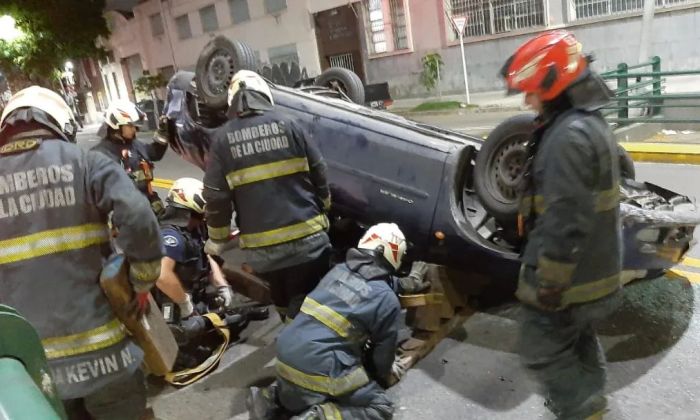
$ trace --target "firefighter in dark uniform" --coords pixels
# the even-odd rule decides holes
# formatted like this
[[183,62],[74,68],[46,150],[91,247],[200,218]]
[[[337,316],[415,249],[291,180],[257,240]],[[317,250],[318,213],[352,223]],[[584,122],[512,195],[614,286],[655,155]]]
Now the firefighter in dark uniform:
[[112,221],[121,231],[117,241],[130,265],[130,278],[136,293],[134,303],[140,311],[146,308],[149,290],[158,278],[160,269],[161,245],[157,221],[148,204],[120,167],[100,153],[83,151],[74,144],[76,127],[72,111],[57,93],[35,86],[19,91],[10,99],[0,119],[0,278],[1,302],[14,307],[32,323],[41,338],[58,392],[71,418],[82,418],[79,413],[86,411],[95,419],[138,419],[146,410],[146,386],[140,367],[144,353],[128,336],[123,324],[117,319],[97,281],[110,248],[107,215],[112,212]]
[[174,182],[166,199],[167,206],[161,221],[161,231],[165,252],[161,267],[161,276],[156,286],[173,302],[179,306],[178,319],[189,318],[194,312],[191,292],[201,289],[196,283],[202,280],[209,282],[215,287],[224,307],[229,308],[233,302],[233,291],[225,279],[220,266],[212,257],[205,254],[203,250],[206,236],[206,227],[204,223],[205,202],[202,196],[203,182],[192,178],[180,178]]
[[417,293],[431,286],[424,280],[428,265],[422,262],[414,263],[410,275],[399,280],[392,276],[400,266],[406,249],[405,236],[394,223],[381,223],[370,228],[360,240],[357,248],[348,250],[345,263],[336,265],[304,300],[300,313],[282,331],[277,339],[277,383],[265,389],[251,388],[246,403],[252,420],[274,419],[281,409],[298,416],[293,419],[316,420],[357,419],[390,419],[393,415],[393,406],[383,388],[398,381],[406,371],[400,361],[395,360],[401,309],[397,293]]
[[105,113],[105,119],[98,132],[101,141],[92,149],[103,153],[122,166],[139,190],[148,198],[154,212],[158,216],[162,215],[164,208],[162,201],[152,187],[154,163],[161,160],[168,147],[167,136],[162,134],[162,130],[158,131],[150,144],[146,144],[136,139],[137,125],[145,118],[145,114],[134,104],[128,101],[114,101]]
[[525,93],[526,103],[539,113],[538,124],[531,145],[519,223],[526,238],[517,295],[523,306],[523,317],[520,335],[520,351],[523,362],[541,386],[547,407],[560,419],[600,418],[606,406],[604,394],[605,376],[605,358],[595,333],[594,323],[609,316],[619,304],[621,283],[621,229],[619,217],[619,168],[616,140],[608,125],[598,110],[610,101],[611,93],[601,78],[590,70],[588,58],[581,53],[581,46],[569,32],[558,30],[539,35],[521,46],[505,65],[502,73],[510,90]]
[[235,208],[237,226],[240,230],[240,246],[247,262],[257,274],[270,284],[271,297],[282,319],[291,318],[297,313],[306,294],[312,290],[329,268],[330,242],[327,234],[328,220],[325,212],[330,208],[330,194],[326,178],[326,166],[317,148],[291,119],[274,109],[271,91],[266,82],[256,73],[244,70],[235,74],[229,90],[229,115],[231,119],[214,133],[204,180],[209,239],[206,245],[206,252],[215,255],[222,254],[229,237],[232,214]]

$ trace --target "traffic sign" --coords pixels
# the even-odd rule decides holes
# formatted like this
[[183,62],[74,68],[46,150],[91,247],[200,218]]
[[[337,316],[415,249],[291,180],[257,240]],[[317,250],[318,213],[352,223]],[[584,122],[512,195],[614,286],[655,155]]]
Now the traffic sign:
[[466,25],[467,20],[466,16],[453,16],[452,19],[453,23],[460,34],[462,34]]

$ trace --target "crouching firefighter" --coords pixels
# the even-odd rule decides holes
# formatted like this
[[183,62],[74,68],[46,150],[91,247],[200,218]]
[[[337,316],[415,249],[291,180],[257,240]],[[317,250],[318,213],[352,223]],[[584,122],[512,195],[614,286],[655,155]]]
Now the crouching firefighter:
[[288,116],[275,108],[271,91],[265,80],[254,72],[243,70],[235,74],[229,89],[229,121],[216,130],[212,137],[211,148],[204,181],[209,239],[207,243],[207,253],[220,255],[226,247],[229,236],[232,214],[235,209],[237,226],[240,230],[240,245],[246,261],[257,275],[269,283],[271,297],[282,319],[295,317],[304,298],[327,272],[330,264],[330,242],[327,234],[328,220],[325,212],[330,208],[330,194],[326,177],[326,166],[317,148]]
[[0,284],[2,302],[16,308],[36,329],[41,339],[59,396],[63,401],[70,418],[82,419],[86,410],[93,419],[139,419],[146,411],[146,385],[140,367],[144,353],[127,335],[125,328],[115,315],[97,281],[110,248],[107,215],[112,212],[112,223],[122,231],[117,240],[130,264],[130,280],[136,293],[133,303],[139,311],[144,309],[149,290],[160,274],[161,245],[157,221],[150,207],[120,167],[101,154],[80,149],[75,143],[76,125],[71,110],[59,95],[47,89],[33,86],[16,93],[9,101],[0,118]]
[[[231,287],[226,281],[218,258],[204,254],[204,245],[206,237],[206,226],[204,220],[205,202],[202,196],[203,182],[192,178],[180,178],[174,182],[166,198],[166,208],[161,220],[161,233],[165,251],[161,263],[161,272],[154,295],[180,346],[175,369],[192,368],[200,364],[201,360],[195,354],[209,355],[205,341],[212,341],[212,350],[219,347],[220,340],[205,340],[203,336],[214,330],[212,323],[221,323],[235,330],[242,328],[249,319],[259,319],[267,317],[267,308],[240,308]],[[178,379],[188,375],[180,374]],[[216,318],[210,315],[216,313]]]
[[620,301],[622,248],[619,212],[619,160],[615,137],[599,110],[608,103],[612,95],[602,79],[589,69],[588,58],[581,53],[581,46],[569,31],[558,30],[541,34],[522,45],[504,66],[503,75],[510,90],[525,92],[525,100],[538,114],[539,125],[530,144],[525,193],[521,206],[521,225],[527,235],[522,257],[522,268],[516,295],[523,304],[519,352],[524,364],[539,383],[548,408],[560,419],[600,418],[605,408],[605,358],[595,332],[595,323],[608,317],[616,308]]
[[92,149],[103,153],[122,166],[138,189],[148,198],[154,212],[158,216],[162,215],[164,208],[162,201],[152,187],[154,163],[161,160],[165,153],[168,145],[167,138],[161,126],[150,144],[146,144],[136,139],[139,124],[144,120],[145,114],[134,104],[128,101],[114,101],[105,113],[105,119],[98,132],[101,141]]
[[[283,410],[296,415],[293,419],[317,420],[344,419],[390,419],[393,415],[393,405],[383,388],[397,382],[406,370],[395,360],[401,309],[397,293],[397,279],[392,276],[401,264],[406,248],[404,235],[395,224],[382,223],[371,227],[360,240],[357,248],[348,250],[345,262],[335,266],[306,298],[299,313],[290,324],[285,327],[277,338],[277,382],[266,389],[251,388],[246,402],[251,419],[272,419]],[[411,283],[415,288],[405,292],[415,292],[430,286],[424,281],[427,265],[421,262],[415,262],[411,273],[404,283]]]

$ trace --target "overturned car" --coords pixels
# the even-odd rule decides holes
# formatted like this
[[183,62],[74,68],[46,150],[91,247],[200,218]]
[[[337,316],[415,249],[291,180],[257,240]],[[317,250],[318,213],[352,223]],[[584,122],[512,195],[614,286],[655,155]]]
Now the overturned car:
[[[516,186],[522,173],[526,146],[533,128],[533,115],[519,115],[503,122],[486,141],[451,131],[411,121],[395,115],[356,104],[339,95],[330,94],[323,89],[303,91],[270,83],[276,106],[288,112],[318,145],[328,165],[328,176],[333,198],[332,215],[332,236],[336,245],[343,246],[357,241],[362,227],[383,221],[397,222],[412,245],[409,252],[410,260],[419,259],[446,266],[459,271],[480,273],[500,285],[514,287],[519,265],[518,258],[520,244],[515,233],[517,206]],[[648,183],[639,183],[632,179],[634,170],[628,157],[622,156],[627,162],[626,174],[631,178],[624,179],[620,197],[625,249],[624,268],[627,280],[656,275],[678,263],[689,249],[695,226],[700,223],[700,216],[694,203],[689,198]],[[179,71],[169,83],[167,103],[164,111],[170,122],[172,149],[186,159],[204,169],[206,162],[211,132],[223,122],[223,109],[210,106],[198,93],[198,88],[208,76]],[[222,85],[219,90],[224,96],[226,91]]]

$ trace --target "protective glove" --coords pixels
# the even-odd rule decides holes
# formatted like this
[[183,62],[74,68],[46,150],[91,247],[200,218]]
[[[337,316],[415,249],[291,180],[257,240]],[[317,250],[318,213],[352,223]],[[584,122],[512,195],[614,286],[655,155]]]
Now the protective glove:
[[194,314],[194,308],[190,294],[185,293],[185,297],[186,295],[185,301],[178,303],[178,304],[180,311],[180,317],[183,319],[188,318]]
[[233,292],[231,286],[219,286],[217,289],[217,294],[219,298],[223,301],[223,305],[226,309],[230,309],[232,305],[233,301]]
[[224,241],[226,242],[219,241],[215,241],[211,239],[208,239],[205,244],[204,251],[207,254],[214,256],[221,256],[225,251],[233,248],[235,244],[234,241]]
[[140,319],[149,312],[150,308],[149,296],[150,292],[147,291],[143,292],[135,293],[134,297],[127,308],[129,315],[135,317],[136,319]]
[[408,276],[399,279],[400,293],[405,294],[416,294],[429,289],[431,285],[430,281],[425,279],[429,267],[427,263],[422,261],[417,261],[413,263],[411,271]]
[[401,358],[396,358],[392,365],[390,376],[387,382],[389,386],[392,386],[400,381],[406,373],[407,370],[405,361]]
[[562,300],[563,292],[567,289],[560,287],[539,287],[537,290],[537,299],[540,304],[544,309],[553,311],[560,309]]
[[153,141],[159,144],[167,146],[168,144],[169,133],[168,130],[168,118],[164,115],[158,118],[157,129],[153,137]]

